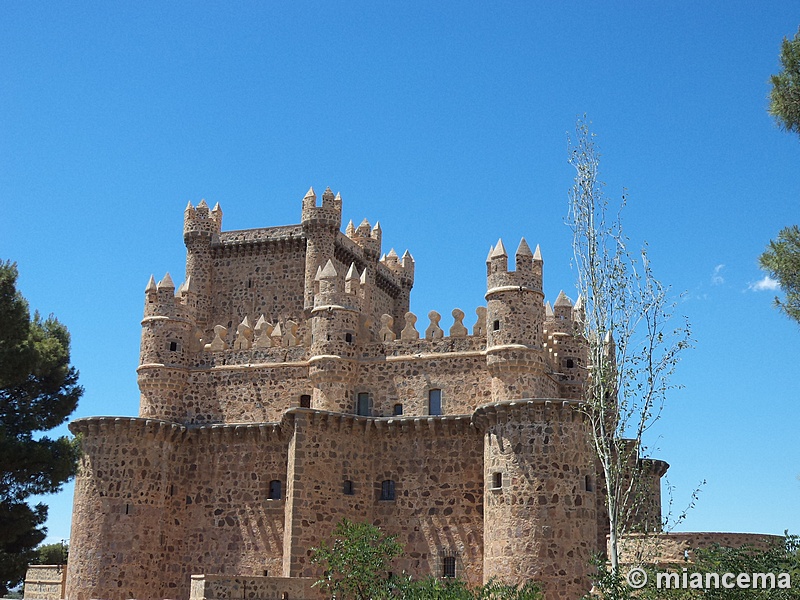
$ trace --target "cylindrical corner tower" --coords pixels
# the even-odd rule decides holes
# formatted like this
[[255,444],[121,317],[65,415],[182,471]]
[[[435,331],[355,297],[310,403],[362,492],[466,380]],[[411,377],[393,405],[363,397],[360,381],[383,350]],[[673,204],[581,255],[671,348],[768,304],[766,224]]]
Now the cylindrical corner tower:
[[505,583],[518,583],[532,579],[542,583],[546,600],[576,600],[589,591],[590,560],[596,544],[596,524],[595,493],[592,484],[595,472],[582,415],[576,402],[553,400],[528,400],[530,401],[496,403],[479,407],[474,416],[476,424],[484,430],[484,582],[494,577]]

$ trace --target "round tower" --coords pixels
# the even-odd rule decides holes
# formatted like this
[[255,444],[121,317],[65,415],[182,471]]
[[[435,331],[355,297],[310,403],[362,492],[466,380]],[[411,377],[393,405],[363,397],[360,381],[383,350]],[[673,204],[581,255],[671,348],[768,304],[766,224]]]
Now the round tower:
[[492,377],[492,397],[494,401],[501,401],[524,398],[549,397],[557,395],[554,382],[545,376],[546,372],[543,349],[544,296],[542,290],[542,261],[538,247],[534,256],[523,237],[516,252],[516,271],[508,271],[508,256],[500,239],[487,258],[487,314],[486,318],[487,340],[487,365]]
[[309,360],[309,376],[314,386],[311,403],[311,408],[353,414],[355,407],[355,391],[354,386],[357,374],[357,364],[355,360],[357,352],[359,316],[357,290],[358,276],[354,264],[347,273],[347,289],[344,289],[332,261],[328,260],[324,267],[319,269],[314,281],[314,305],[311,313],[312,325],[312,335],[311,356]]
[[484,432],[484,582],[494,578],[506,583],[518,583],[532,579],[542,583],[546,600],[558,600],[581,597],[589,591],[590,560],[595,548],[597,536],[596,505],[592,456],[578,402],[540,399],[495,403],[478,407],[473,420]]
[[196,297],[195,318],[200,328],[205,331],[209,326],[211,303],[212,273],[212,242],[218,241],[222,223],[222,211],[218,203],[210,212],[205,200],[201,200],[195,209],[190,202],[184,211],[184,242],[187,248],[186,271],[186,282],[192,281],[195,288]]
[[81,437],[82,456],[75,482],[74,503],[65,596],[72,600],[146,598],[174,598],[176,589],[185,585],[181,569],[183,532],[174,519],[181,506],[176,451],[185,428],[175,423],[146,419],[105,417],[77,419],[70,424],[70,430]]
[[193,303],[195,295],[189,282],[182,286],[182,297],[176,297],[174,284],[168,272],[163,279],[156,285],[152,276],[145,291],[145,313],[142,322],[142,332],[140,352],[140,365],[137,370],[137,377],[140,390],[140,416],[180,421],[184,413],[182,409],[183,394],[188,378],[191,355],[199,349],[200,340],[196,337],[198,330],[192,315],[193,310],[185,303]]
[[328,187],[323,194],[321,207],[317,207],[316,202],[316,195],[312,186],[307,193],[302,202],[302,227],[306,240],[305,286],[304,307],[308,312],[314,307],[314,292],[315,278],[318,271],[329,260],[333,258],[335,239],[341,227],[342,203],[340,195],[335,196]]

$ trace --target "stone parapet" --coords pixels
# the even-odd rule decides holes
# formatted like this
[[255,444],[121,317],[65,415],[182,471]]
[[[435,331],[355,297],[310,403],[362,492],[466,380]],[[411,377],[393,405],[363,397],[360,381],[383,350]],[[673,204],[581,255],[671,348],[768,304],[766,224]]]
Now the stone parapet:
[[64,595],[67,571],[65,565],[30,565],[27,570],[24,583],[24,600],[59,600],[65,597]]
[[686,533],[628,534],[621,539],[619,544],[620,562],[624,564],[651,564],[664,566],[694,560],[694,550],[708,548],[715,545],[727,548],[737,548],[747,547],[759,550],[764,550],[782,543],[784,537],[776,535],[745,533],[707,532],[690,532]]

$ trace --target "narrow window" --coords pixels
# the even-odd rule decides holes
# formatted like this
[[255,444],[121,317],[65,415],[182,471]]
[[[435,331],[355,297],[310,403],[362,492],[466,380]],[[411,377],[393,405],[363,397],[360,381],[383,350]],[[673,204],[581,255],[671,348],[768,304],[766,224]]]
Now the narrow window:
[[353,337],[351,333],[346,333],[345,336],[345,341],[348,343],[352,343],[353,339]]
[[593,492],[594,490],[594,484],[593,477],[590,475],[586,475],[585,478],[585,491],[589,492]]
[[125,507],[125,513],[126,515],[129,514],[129,504],[126,504]]
[[498,489],[502,488],[502,472],[497,472],[493,474],[492,481],[492,488],[494,489]]
[[283,600],[289,600],[289,596],[288,592],[283,592],[281,598]]
[[394,480],[383,480],[381,487],[381,493],[380,500],[386,500],[388,501],[395,500],[395,484]]
[[176,352],[178,349],[178,343],[175,341],[171,341],[169,345],[169,350],[172,352]]
[[429,389],[428,415],[437,416],[442,414],[441,389]]
[[500,330],[500,322],[499,320],[495,320],[493,323],[493,330],[496,331]]
[[357,396],[357,401],[356,414],[362,416],[370,416],[369,403],[369,393],[359,393]]
[[305,394],[300,396],[300,407],[305,408],[310,408],[311,399],[310,395]]
[[343,486],[343,491],[344,495],[354,495],[354,488],[353,481],[351,480],[345,480]]
[[269,486],[269,500],[281,500],[281,482],[278,480],[271,480]]
[[570,358],[566,359],[566,368],[574,368],[574,360]]
[[443,567],[442,576],[446,578],[454,578],[456,575],[456,557],[452,556],[446,556],[443,560]]
[[403,413],[403,405],[399,403],[398,403],[394,405],[393,412],[394,416],[401,416]]
[[266,568],[264,571],[263,569],[263,575],[264,577],[268,577],[269,576],[269,572]]

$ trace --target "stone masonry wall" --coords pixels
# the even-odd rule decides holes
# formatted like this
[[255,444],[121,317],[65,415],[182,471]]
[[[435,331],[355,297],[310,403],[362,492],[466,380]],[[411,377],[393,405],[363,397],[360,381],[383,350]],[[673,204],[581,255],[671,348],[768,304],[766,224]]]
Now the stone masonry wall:
[[64,591],[66,580],[67,571],[65,565],[32,565],[28,567],[25,578],[23,596],[25,600],[59,600],[64,597]]

